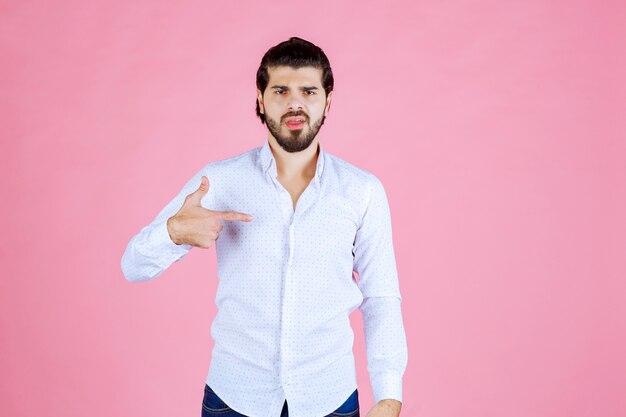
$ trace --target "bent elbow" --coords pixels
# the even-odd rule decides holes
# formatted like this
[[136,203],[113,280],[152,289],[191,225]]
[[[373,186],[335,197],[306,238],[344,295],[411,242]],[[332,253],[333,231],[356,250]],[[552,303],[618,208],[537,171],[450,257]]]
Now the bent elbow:
[[121,269],[126,281],[131,282],[136,282],[147,281],[152,279],[159,275],[159,270],[154,271],[150,271],[150,269],[143,266],[140,266],[137,262],[133,261],[133,256],[127,247],[121,259],[120,265]]

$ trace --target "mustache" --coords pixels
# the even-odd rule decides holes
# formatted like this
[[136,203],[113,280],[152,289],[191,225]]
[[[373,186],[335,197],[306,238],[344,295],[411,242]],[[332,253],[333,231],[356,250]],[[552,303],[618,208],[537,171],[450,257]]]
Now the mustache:
[[290,117],[294,117],[299,116],[304,118],[306,122],[308,120],[308,116],[303,112],[292,112],[284,115],[283,116],[281,120],[282,121]]

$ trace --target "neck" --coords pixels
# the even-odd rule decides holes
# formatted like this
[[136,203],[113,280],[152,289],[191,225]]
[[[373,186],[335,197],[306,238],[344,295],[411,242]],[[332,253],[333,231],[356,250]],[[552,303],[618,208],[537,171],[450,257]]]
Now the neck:
[[315,175],[319,151],[319,147],[317,137],[312,141],[309,147],[299,152],[290,153],[281,148],[274,138],[270,134],[269,139],[269,144],[277,165],[277,172],[279,176],[286,179],[307,178],[311,178]]

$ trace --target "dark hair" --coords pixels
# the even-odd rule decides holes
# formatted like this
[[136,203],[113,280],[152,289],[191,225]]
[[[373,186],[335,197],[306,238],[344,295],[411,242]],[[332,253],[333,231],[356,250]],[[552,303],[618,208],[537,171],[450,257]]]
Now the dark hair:
[[[329,61],[322,49],[310,42],[297,37],[291,37],[289,40],[279,43],[268,50],[263,57],[257,71],[256,80],[257,87],[263,94],[269,82],[269,77],[268,68],[276,66],[289,66],[297,69],[301,67],[312,66],[322,70],[322,85],[327,96],[333,90],[334,80]],[[256,110],[257,116],[261,119],[261,123],[265,124],[265,116],[260,111],[260,105],[257,97],[256,104]]]

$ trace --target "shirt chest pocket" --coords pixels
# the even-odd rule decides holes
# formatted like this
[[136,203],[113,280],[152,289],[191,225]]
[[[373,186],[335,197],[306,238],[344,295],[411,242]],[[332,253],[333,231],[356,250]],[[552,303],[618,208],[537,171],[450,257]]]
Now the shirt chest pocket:
[[358,225],[358,216],[357,212],[349,201],[333,194],[332,196],[324,197],[314,209],[309,213],[305,227],[300,230],[302,239],[307,241],[308,248],[312,256],[321,255],[327,255],[335,258],[340,257],[350,257]]

